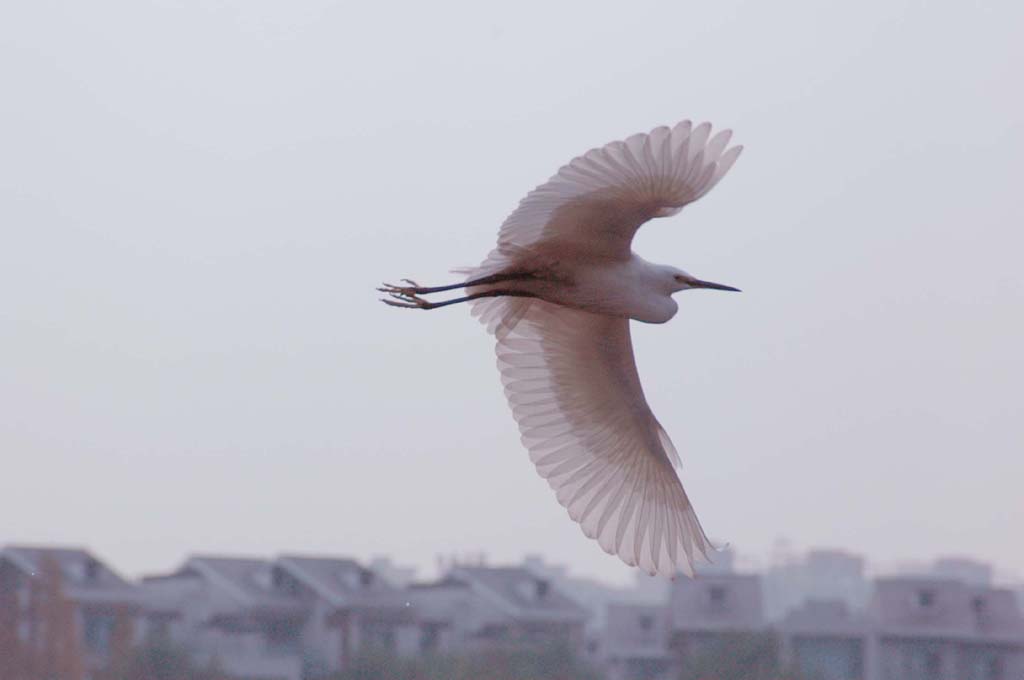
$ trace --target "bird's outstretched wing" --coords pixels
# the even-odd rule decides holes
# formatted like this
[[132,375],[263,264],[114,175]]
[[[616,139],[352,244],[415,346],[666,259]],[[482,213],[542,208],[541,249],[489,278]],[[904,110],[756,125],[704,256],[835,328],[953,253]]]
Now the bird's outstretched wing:
[[706,558],[709,544],[673,466],[679,461],[671,442],[647,405],[635,366],[628,319],[591,314],[532,299],[516,324],[498,338],[497,355],[505,391],[526,447],[541,476],[547,479],[562,504],[588,537],[596,539],[604,550],[652,574],[674,575],[680,571],[692,574],[693,559],[699,554]]
[[723,130],[711,137],[711,124],[706,122],[693,127],[690,121],[684,121],[671,128],[662,127],[593,149],[565,165],[551,178],[528,194],[500,228],[497,247],[488,258],[496,265],[513,259],[513,250],[522,249],[533,250],[547,241],[557,241],[560,252],[575,251],[582,255],[620,259],[629,258],[632,238],[640,225],[652,218],[673,215],[708,192],[727,172],[742,150],[741,146],[727,147],[732,131]]
[[[726,129],[712,136],[710,122],[694,126],[687,119],[670,128],[664,126],[589,151],[569,162],[547,181],[530,192],[500,227],[497,245],[479,267],[459,271],[472,280],[522,266],[532,261],[545,262],[547,246],[560,255],[590,258],[628,259],[634,234],[643,223],[654,217],[669,217],[708,192],[725,175],[742,151],[742,146],[727,148],[732,132]],[[531,306],[531,301],[517,298],[490,298],[471,302],[472,311],[499,339],[518,322]]]

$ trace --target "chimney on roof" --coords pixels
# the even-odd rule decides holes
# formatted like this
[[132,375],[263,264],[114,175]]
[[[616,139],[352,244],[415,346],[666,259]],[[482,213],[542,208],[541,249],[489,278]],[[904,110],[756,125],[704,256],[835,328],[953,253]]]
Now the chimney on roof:
[[84,562],[83,573],[83,580],[87,583],[94,583],[99,580],[100,568],[99,563],[91,557],[86,557]]
[[538,578],[521,579],[516,585],[516,589],[520,595],[526,600],[534,602],[539,601],[547,597],[550,591],[550,584],[549,580]]

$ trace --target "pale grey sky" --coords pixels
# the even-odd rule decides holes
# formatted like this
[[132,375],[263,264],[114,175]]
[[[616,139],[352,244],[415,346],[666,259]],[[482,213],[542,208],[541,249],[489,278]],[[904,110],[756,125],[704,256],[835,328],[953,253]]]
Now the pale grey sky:
[[682,452],[684,481],[708,533],[746,553],[765,554],[778,535],[801,545],[845,546],[882,562],[967,553],[1023,575],[1024,295],[1020,261],[1024,246],[1024,108],[1019,81],[1024,6],[1017,2],[857,2],[404,3],[128,1],[5,3],[0,10],[0,351],[0,541],[85,543],[130,574],[171,568],[188,551],[384,553],[428,569],[437,553],[483,550],[498,562],[535,550],[584,574],[623,580],[628,570],[583,536],[530,465],[499,387],[491,340],[463,308],[424,314],[386,309],[372,290],[381,280],[449,281],[448,268],[478,263],[492,246],[498,225],[524,194],[571,158],[593,146],[687,117],[732,128],[746,151],[725,181],[678,217],[645,226],[634,245],[644,257],[743,288],[744,294],[683,293],[679,316],[666,326],[634,327],[638,361],[650,402]]

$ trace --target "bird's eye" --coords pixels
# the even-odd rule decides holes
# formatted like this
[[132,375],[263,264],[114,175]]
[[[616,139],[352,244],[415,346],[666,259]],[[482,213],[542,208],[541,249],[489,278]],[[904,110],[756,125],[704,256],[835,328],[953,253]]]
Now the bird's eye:
[[674,275],[675,280],[680,283],[684,283],[684,279],[682,275]]

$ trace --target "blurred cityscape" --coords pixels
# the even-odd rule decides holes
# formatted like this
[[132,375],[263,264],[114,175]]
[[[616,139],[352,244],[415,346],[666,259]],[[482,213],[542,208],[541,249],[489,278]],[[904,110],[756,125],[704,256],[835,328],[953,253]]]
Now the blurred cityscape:
[[417,581],[416,572],[381,557],[365,564],[345,557],[290,555],[260,558],[194,554],[167,572],[127,581],[99,556],[80,548],[11,545],[0,549],[0,680],[76,680],[213,679],[286,680],[404,678],[460,678],[656,680],[1019,680],[1024,677],[1024,586],[995,586],[992,566],[965,558],[941,559],[901,574],[871,575],[863,557],[840,550],[813,550],[776,556],[771,566],[758,570],[738,566],[732,552],[724,551],[695,578],[657,579],[638,573],[633,587],[614,587],[572,574],[533,555],[516,566],[491,566],[484,557],[439,559],[436,580]]

